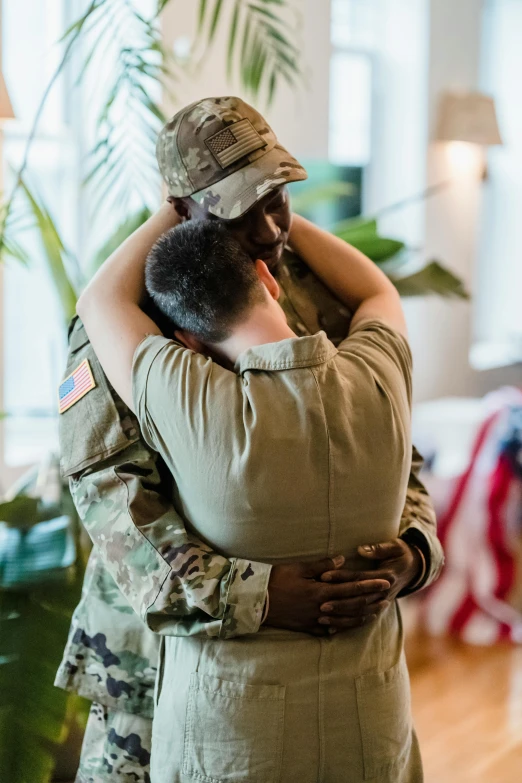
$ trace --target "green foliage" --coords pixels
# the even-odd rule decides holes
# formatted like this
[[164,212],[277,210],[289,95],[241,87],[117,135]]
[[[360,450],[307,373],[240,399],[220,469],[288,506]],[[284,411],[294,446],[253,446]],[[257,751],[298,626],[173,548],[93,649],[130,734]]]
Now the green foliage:
[[299,50],[288,31],[296,26],[288,24],[288,16],[284,13],[289,5],[283,0],[259,0],[252,2],[245,0],[236,0],[227,4],[222,0],[199,0],[198,17],[198,31],[200,40],[207,46],[212,44],[223,20],[230,11],[227,54],[227,72],[230,80],[236,65],[239,70],[240,82],[245,91],[256,98],[265,97],[270,105],[281,80],[294,87],[300,75]]
[[421,269],[409,275],[401,277],[390,274],[390,278],[402,296],[415,296],[432,294],[447,298],[455,298],[467,300],[470,296],[466,289],[462,280],[457,277],[448,269],[436,261],[431,261]]
[[60,584],[42,584],[30,591],[0,591],[0,780],[12,783],[46,783],[50,780],[58,750],[67,740],[71,722],[85,723],[87,705],[84,701],[53,686],[54,677],[62,655],[72,612],[80,596],[82,579],[81,571],[75,568],[70,571]]
[[[161,96],[174,98],[170,87],[188,74],[162,44],[158,15],[172,0],[158,0],[155,12],[150,18],[143,17],[132,0],[92,0],[83,14],[73,22],[62,37],[63,56],[44,93],[35,117],[21,167],[12,193],[0,212],[0,255],[2,259],[13,258],[29,267],[32,260],[20,241],[25,229],[14,214],[19,194],[23,190],[40,234],[46,262],[59,298],[65,321],[74,313],[77,290],[83,282],[75,261],[65,248],[48,209],[23,180],[31,146],[50,92],[74,51],[81,52],[82,61],[77,70],[76,84],[96,85],[89,98],[90,109],[96,116],[96,137],[88,158],[88,172],[85,183],[89,190],[94,213],[110,212],[126,226],[135,220],[138,205],[143,204],[141,215],[156,204],[159,182],[155,153],[156,134],[165,119],[159,101]],[[237,68],[242,83],[254,98],[271,100],[281,82],[294,83],[300,69],[298,51],[292,35],[286,32],[285,15],[291,0],[237,0],[230,20],[228,62],[229,77]],[[201,0],[194,8],[198,19],[199,39],[203,44],[204,56],[208,57],[217,32],[225,22],[232,3],[219,0]],[[106,248],[101,248],[90,265],[96,269]],[[75,266],[74,284],[70,276]]]
[[[124,214],[132,203],[153,199],[157,189],[158,177],[155,159],[155,138],[165,118],[157,100],[161,96],[162,88],[177,78],[177,69],[174,59],[162,45],[161,32],[156,18],[148,19],[140,14],[134,4],[125,0],[99,0],[83,23],[80,44],[85,52],[78,76],[78,82],[91,83],[96,80],[96,88],[92,96],[92,104],[96,118],[96,135],[93,147],[89,154],[89,171],[85,181],[91,185],[90,189],[93,211],[117,206]],[[75,34],[77,29],[73,24],[65,38]]]
[[[31,535],[30,527],[38,523],[64,516],[69,518],[69,532],[64,530],[64,535],[72,535],[76,545],[65,562],[60,556],[41,559],[39,563],[27,555],[22,542],[14,567],[17,578],[12,582],[13,567],[1,573],[0,606],[0,780],[12,783],[48,783],[54,770],[56,757],[67,741],[71,731],[78,730],[85,722],[88,706],[84,700],[55,687],[53,683],[67,637],[72,612],[80,597],[87,552],[80,546],[79,523],[68,488],[64,485],[57,501],[53,503],[29,496],[29,492],[34,494],[40,481],[57,473],[56,461],[52,459],[46,469],[32,470],[18,482],[11,499],[0,504],[0,520],[12,528],[18,528],[23,538]],[[8,563],[14,552],[7,545]],[[69,563],[74,560],[73,566],[60,567],[59,563]],[[0,573],[7,564],[0,562]],[[48,540],[57,541],[52,534]]]
[[38,518],[38,511],[39,499],[23,495],[19,495],[9,501],[0,503],[0,520],[10,526],[21,528],[33,525],[40,521]]
[[21,186],[38,229],[48,270],[50,274],[63,311],[65,326],[75,314],[77,295],[71,283],[67,270],[66,260],[68,255],[57,228],[50,214],[44,205],[29,188],[23,180]]
[[8,527],[12,527],[20,529],[26,529],[41,522],[53,519],[64,513],[62,506],[64,504],[44,503],[40,499],[21,493],[10,500],[0,503],[0,522],[6,523]]
[[406,297],[415,296],[435,295],[451,298],[468,299],[469,295],[465,288],[464,283],[448,269],[438,262],[433,261],[423,265],[410,274],[404,274],[404,267],[411,267],[411,254],[403,241],[381,236],[379,232],[377,219],[365,219],[357,218],[344,221],[333,229],[335,234],[364,253],[378,265],[384,265],[383,270],[394,284],[401,295]]
[[383,237],[379,235],[378,230],[377,221],[374,219],[363,222],[358,220],[352,225],[346,222],[335,228],[334,233],[342,239],[358,249],[378,264],[383,263],[394,257],[405,248],[405,244],[397,240]]
[[312,188],[305,188],[296,193],[292,193],[291,203],[293,211],[299,214],[305,213],[318,204],[337,201],[340,197],[352,196],[356,190],[354,185],[348,182],[335,181],[322,185],[318,185]]
[[286,0],[258,0],[254,3],[247,0],[233,0],[229,3],[219,0],[199,0],[198,15],[198,27],[199,41],[205,46],[211,46],[224,20],[228,15],[227,75],[230,80],[233,76],[234,67],[238,67],[241,85],[247,93],[258,99],[264,96],[269,104],[273,101],[278,84],[282,81],[294,86],[300,76],[299,50],[288,31],[296,25],[288,25],[288,16],[283,12],[289,9]]
[[25,249],[18,241],[18,237],[23,237],[24,233],[28,227],[27,215],[23,213],[20,209],[14,209],[14,203],[7,202],[0,205],[0,226],[4,227],[0,240],[0,259],[4,261],[12,259],[26,267],[30,267],[30,259]]
[[[70,730],[86,720],[86,704],[80,699],[54,687],[54,677],[61,658],[73,609],[80,597],[85,558],[79,544],[78,521],[69,492],[65,486],[58,501],[49,504],[38,497],[30,497],[27,492],[35,493],[39,480],[56,474],[57,464],[52,459],[46,469],[32,470],[18,482],[11,499],[0,504],[0,534],[7,532],[1,529],[5,523],[20,530],[22,539],[31,535],[30,528],[37,523],[63,516],[68,517],[77,542],[75,563],[67,568],[55,565],[53,571],[41,569],[54,558],[36,561],[25,552],[23,542],[12,564],[13,550],[7,545],[7,561],[0,564],[2,588],[0,592],[0,780],[12,783],[48,783],[54,770],[56,754],[66,741]],[[54,562],[70,562],[74,557],[74,549],[67,561],[58,556]],[[12,581],[13,568],[18,578]],[[40,571],[30,572],[31,565]],[[55,535],[48,539],[56,541]]]
[[[70,27],[64,38],[65,43],[78,34],[85,54],[77,79],[81,82],[89,73],[98,79],[94,102],[97,119],[97,137],[90,155],[90,166],[86,183],[90,183],[94,209],[113,207],[126,215],[139,200],[151,206],[155,198],[158,177],[155,156],[155,142],[159,128],[165,120],[159,101],[171,88],[183,75],[181,66],[163,44],[157,15],[169,4],[169,0],[159,0],[155,15],[145,18],[129,0],[97,0],[81,18]],[[293,83],[299,71],[298,48],[286,31],[284,12],[289,0],[259,0],[255,3],[234,0],[232,18],[227,17],[232,4],[219,0],[201,0],[197,8],[199,37],[194,52],[201,42],[204,57],[208,57],[218,31],[227,18],[230,22],[227,60],[229,79],[237,67],[242,85],[254,98],[271,100],[281,82]],[[111,64],[99,79],[102,60]],[[125,132],[122,131],[121,116],[125,116]]]

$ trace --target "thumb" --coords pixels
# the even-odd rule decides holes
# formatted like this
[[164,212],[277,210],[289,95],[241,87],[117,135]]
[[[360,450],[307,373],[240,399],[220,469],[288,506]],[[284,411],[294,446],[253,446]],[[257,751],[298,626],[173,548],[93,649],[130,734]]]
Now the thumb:
[[319,560],[304,564],[305,570],[305,576],[308,578],[317,578],[327,571],[337,570],[343,566],[345,562],[345,557],[341,556],[337,556],[332,558],[324,558]]
[[358,547],[358,553],[363,557],[373,560],[384,560],[396,558],[402,556],[404,553],[404,548],[403,543],[399,538],[391,541],[363,546]]

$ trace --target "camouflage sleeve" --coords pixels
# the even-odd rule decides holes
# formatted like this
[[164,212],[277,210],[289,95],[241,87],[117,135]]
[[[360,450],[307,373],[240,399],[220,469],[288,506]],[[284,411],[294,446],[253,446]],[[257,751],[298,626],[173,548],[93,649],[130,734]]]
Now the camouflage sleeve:
[[69,479],[72,495],[79,514],[108,571],[134,610],[152,630],[171,635],[190,635],[203,634],[224,638],[257,632],[261,621],[271,569],[270,565],[237,559],[230,560],[215,552],[191,534],[173,505],[173,481],[162,460],[141,438],[136,418],[110,387],[79,318],[71,324],[68,364],[59,394],[67,403],[76,373],[87,366],[92,381],[68,404],[62,405],[59,420],[62,474]]
[[[284,254],[277,276],[281,292],[279,301],[284,311],[290,326],[297,335],[312,334],[323,329],[336,346],[345,338],[349,331],[351,315],[345,306],[336,298],[299,257],[287,249]],[[409,480],[405,507],[401,518],[400,535],[406,542],[419,548],[426,560],[426,571],[423,579],[411,590],[404,591],[402,595],[417,591],[433,582],[440,573],[444,560],[442,548],[437,536],[436,519],[433,505],[428,493],[419,478],[419,473],[422,467],[423,459],[413,446],[412,468]]]
[[426,564],[426,569],[423,579],[412,588],[408,588],[401,593],[400,597],[416,592],[427,586],[437,579],[444,563],[444,556],[441,544],[437,536],[437,526],[435,510],[430,497],[419,476],[423,463],[423,458],[413,445],[412,458],[412,467],[409,479],[405,505],[401,520],[400,531],[400,537],[408,543],[419,548],[423,554]]
[[132,607],[152,630],[167,635],[204,635],[225,638],[256,632],[260,625],[271,569],[270,565],[237,559],[230,560],[213,551],[186,529],[184,522],[160,491],[163,482],[158,465],[159,457],[138,440],[123,451],[70,479],[71,492],[80,517],[108,571]]

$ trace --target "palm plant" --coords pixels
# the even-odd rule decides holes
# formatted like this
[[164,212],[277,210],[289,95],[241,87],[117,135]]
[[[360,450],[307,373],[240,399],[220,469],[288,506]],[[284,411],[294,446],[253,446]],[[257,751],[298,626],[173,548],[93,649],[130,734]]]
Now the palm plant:
[[363,252],[379,265],[396,287],[401,296],[407,297],[431,294],[447,298],[469,299],[469,296],[463,283],[453,272],[436,260],[417,262],[418,251],[407,247],[404,242],[380,235],[378,227],[378,220],[374,218],[369,220],[353,220],[345,221],[334,228],[334,233]]
[[[243,89],[260,102],[271,103],[281,82],[296,86],[302,76],[295,34],[286,32],[297,27],[288,23],[295,11],[291,0],[199,0],[194,9],[197,16],[197,32],[188,62],[181,63],[163,46],[157,15],[176,0],[158,0],[153,14],[148,18],[139,13],[130,0],[90,0],[84,14],[69,27],[63,38],[63,56],[37,112],[24,159],[11,194],[0,215],[0,254],[29,264],[28,254],[20,243],[20,203],[25,203],[25,220],[31,220],[39,233],[44,254],[66,321],[72,316],[78,291],[110,250],[144,221],[156,203],[159,184],[154,149],[157,131],[165,119],[159,101],[162,92],[172,95],[177,83],[208,54],[221,28],[228,22],[227,49],[227,72],[230,78],[237,76]],[[81,57],[77,69],[77,84],[96,86],[89,98],[96,111],[85,180],[93,215],[111,213],[118,226],[115,232],[93,256],[83,271],[77,258],[67,250],[49,210],[30,186],[26,173],[30,149],[43,108],[54,83],[71,58],[80,51]],[[377,217],[364,221],[345,221],[331,230],[367,253],[389,276],[404,296],[430,294],[467,297],[461,281],[437,261],[419,264],[410,272],[411,256],[403,242],[379,235]],[[294,206],[299,212],[299,200],[308,202],[336,196],[336,183],[330,187],[301,193]],[[102,60],[111,65],[99,79]],[[121,112],[125,110],[125,133],[121,128]]]
[[[448,298],[468,299],[469,296],[462,281],[450,270],[435,259],[426,262],[422,257],[420,249],[409,247],[403,241],[382,235],[379,229],[379,220],[384,216],[434,196],[447,185],[441,184],[430,188],[419,194],[387,207],[372,218],[359,217],[349,218],[326,227],[336,235],[360,250],[376,263],[394,284],[401,295],[405,297],[426,295],[430,294]],[[293,197],[293,209],[314,221],[314,210],[318,203],[332,201],[344,196],[353,196],[354,184],[343,182],[336,182],[308,187],[308,182],[297,184],[298,191]]]
[[80,544],[79,524],[71,497],[64,486],[55,499],[46,501],[34,496],[43,477],[49,480],[49,467],[55,475],[59,469],[55,460],[51,460],[44,470],[33,469],[0,505],[0,657],[0,779],[14,783],[44,782],[49,780],[55,765],[56,752],[65,742],[74,727],[84,722],[88,706],[84,700],[53,687],[54,674],[61,657],[72,611],[80,597],[84,567],[85,553]]

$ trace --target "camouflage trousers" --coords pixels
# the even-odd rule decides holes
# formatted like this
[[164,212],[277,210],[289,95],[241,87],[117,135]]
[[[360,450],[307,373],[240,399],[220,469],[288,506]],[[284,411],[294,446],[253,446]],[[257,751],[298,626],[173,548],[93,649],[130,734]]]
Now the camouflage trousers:
[[120,711],[113,711],[97,703],[92,703],[83,743],[79,767],[75,783],[150,783],[150,760],[152,719]]

